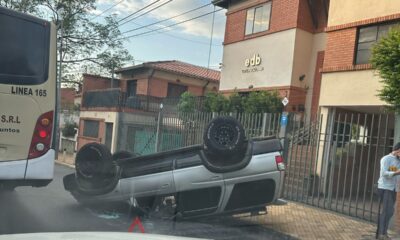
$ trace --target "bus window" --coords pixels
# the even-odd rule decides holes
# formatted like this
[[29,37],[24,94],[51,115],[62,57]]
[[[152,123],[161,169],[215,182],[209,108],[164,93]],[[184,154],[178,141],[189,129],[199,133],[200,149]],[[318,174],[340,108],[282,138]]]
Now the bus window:
[[0,83],[7,84],[32,85],[40,84],[46,81],[48,76],[48,44],[50,35],[49,32],[49,25],[46,21],[38,22],[5,14],[0,14]]

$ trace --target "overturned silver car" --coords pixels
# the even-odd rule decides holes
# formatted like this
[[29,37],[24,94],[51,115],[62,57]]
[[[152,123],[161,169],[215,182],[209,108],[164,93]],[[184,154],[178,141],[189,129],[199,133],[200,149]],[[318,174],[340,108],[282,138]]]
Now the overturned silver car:
[[276,202],[282,188],[285,166],[281,154],[282,148],[279,140],[274,137],[254,139],[246,139],[243,128],[236,119],[229,117],[219,117],[212,120],[207,127],[204,136],[204,144],[143,156],[135,156],[131,153],[124,151],[111,154],[109,150],[103,145],[95,143],[87,144],[80,149],[76,157],[76,173],[64,176],[64,188],[70,192],[79,203],[86,204],[103,202],[130,201],[137,208],[147,210],[167,204],[173,206],[175,215],[184,218],[212,215],[265,211],[266,205]]

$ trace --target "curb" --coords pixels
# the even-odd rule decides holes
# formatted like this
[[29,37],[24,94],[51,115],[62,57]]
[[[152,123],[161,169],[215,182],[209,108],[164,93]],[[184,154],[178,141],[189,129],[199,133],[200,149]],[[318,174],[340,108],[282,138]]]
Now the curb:
[[75,169],[75,165],[69,164],[64,162],[58,161],[60,160],[55,160],[55,163],[60,165],[65,166],[70,168]]

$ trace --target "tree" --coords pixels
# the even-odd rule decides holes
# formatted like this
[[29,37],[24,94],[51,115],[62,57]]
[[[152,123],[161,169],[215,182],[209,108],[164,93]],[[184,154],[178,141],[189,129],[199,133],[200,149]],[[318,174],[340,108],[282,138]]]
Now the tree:
[[218,112],[216,113],[225,112],[230,112],[231,110],[231,106],[229,100],[221,94],[219,93],[210,92],[206,94],[205,98],[204,107],[205,111],[210,112]]
[[180,100],[178,104],[178,111],[182,113],[191,113],[195,111],[195,96],[189,92],[184,92],[181,96]]
[[261,92],[251,92],[248,96],[244,95],[243,96],[235,92],[235,93],[227,97],[219,93],[210,92],[206,94],[203,108],[195,109],[195,97],[189,93],[183,94],[178,105],[179,112],[194,112],[195,110],[208,112],[227,113],[235,112],[238,113],[273,113],[282,112],[283,108],[279,95],[276,91],[272,92],[263,91]]
[[[128,61],[132,60],[132,56],[129,53],[123,46],[122,35],[118,27],[118,23],[115,15],[110,15],[104,18],[104,21],[95,22],[89,12],[96,9],[96,0],[0,0],[0,6],[31,14],[54,22],[58,25],[57,38],[58,46],[61,47],[61,30],[60,25],[62,20],[62,30],[63,34],[62,41],[62,51],[63,75],[62,82],[67,83],[80,83],[77,71],[81,70],[84,65],[97,70],[91,73],[104,74],[109,75],[113,68],[118,68]],[[57,62],[60,59],[58,55]]]
[[243,100],[243,107],[245,112],[250,113],[260,113],[264,112],[271,113],[282,112],[283,108],[281,101],[277,92],[262,91],[260,92],[251,92],[247,98]]
[[384,101],[390,105],[389,108],[394,111],[400,113],[400,45],[400,28],[398,27],[390,30],[387,36],[383,37],[373,46],[372,51],[372,55],[370,60],[372,65],[377,71],[379,75],[382,79],[383,87],[379,92],[378,96]]

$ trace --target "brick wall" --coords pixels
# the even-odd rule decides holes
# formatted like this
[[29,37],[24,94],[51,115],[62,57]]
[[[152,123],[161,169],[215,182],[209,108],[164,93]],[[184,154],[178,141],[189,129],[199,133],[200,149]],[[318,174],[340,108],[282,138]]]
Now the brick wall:
[[73,88],[61,88],[61,105],[62,107],[66,107],[72,105],[74,105],[75,95],[75,89]]
[[203,88],[199,86],[188,86],[188,92],[189,92],[196,96],[202,96],[203,94]]
[[[263,32],[245,36],[245,29],[247,10],[249,8],[255,6],[261,2],[257,0],[255,5],[255,1],[251,1],[249,4],[238,10],[231,12],[227,12],[227,17],[225,35],[224,44],[228,44],[259,36],[292,28],[296,27],[297,18],[298,0],[272,0],[270,23],[269,30]],[[261,3],[269,2],[267,1],[262,1]]]
[[157,78],[151,78],[149,82],[149,94],[150,96],[159,97],[166,97],[167,95],[168,83],[166,80]]
[[317,61],[314,74],[314,80],[312,94],[311,112],[311,116],[312,120],[314,120],[318,111],[319,101],[321,82],[322,75],[321,71],[323,66],[324,60],[324,51],[320,51],[317,55]]
[[298,27],[306,31],[314,33],[315,32],[323,32],[327,23],[327,18],[323,10],[323,6],[321,2],[316,3],[315,12],[318,23],[317,29],[314,27],[311,16],[307,0],[272,0],[271,13],[269,30],[251,35],[245,36],[245,29],[247,9],[270,1],[251,1],[246,5],[233,11],[228,11],[227,15],[225,35],[224,44],[228,44],[260,36]]
[[[83,82],[82,91],[84,92],[92,90],[97,90],[106,89],[111,87],[111,79],[109,78],[93,75],[87,74],[83,74]],[[119,87],[119,81],[118,79],[114,79],[113,87],[115,88]]]
[[327,47],[325,53],[324,66],[324,71],[330,69],[338,69],[350,66],[353,66],[355,49],[357,30],[357,28],[353,27],[355,28],[344,29],[336,31],[329,32],[327,36]]
[[136,93],[140,95],[147,95],[148,87],[148,79],[139,79],[141,80],[137,80],[137,91]]
[[317,27],[315,27],[313,22],[312,19],[311,14],[307,0],[300,0],[299,2],[299,6],[297,23],[297,27],[309,32],[313,32],[314,33],[318,32],[323,32],[325,28],[327,25],[327,18],[322,1],[314,1],[315,6],[314,9],[314,14],[317,20]]

